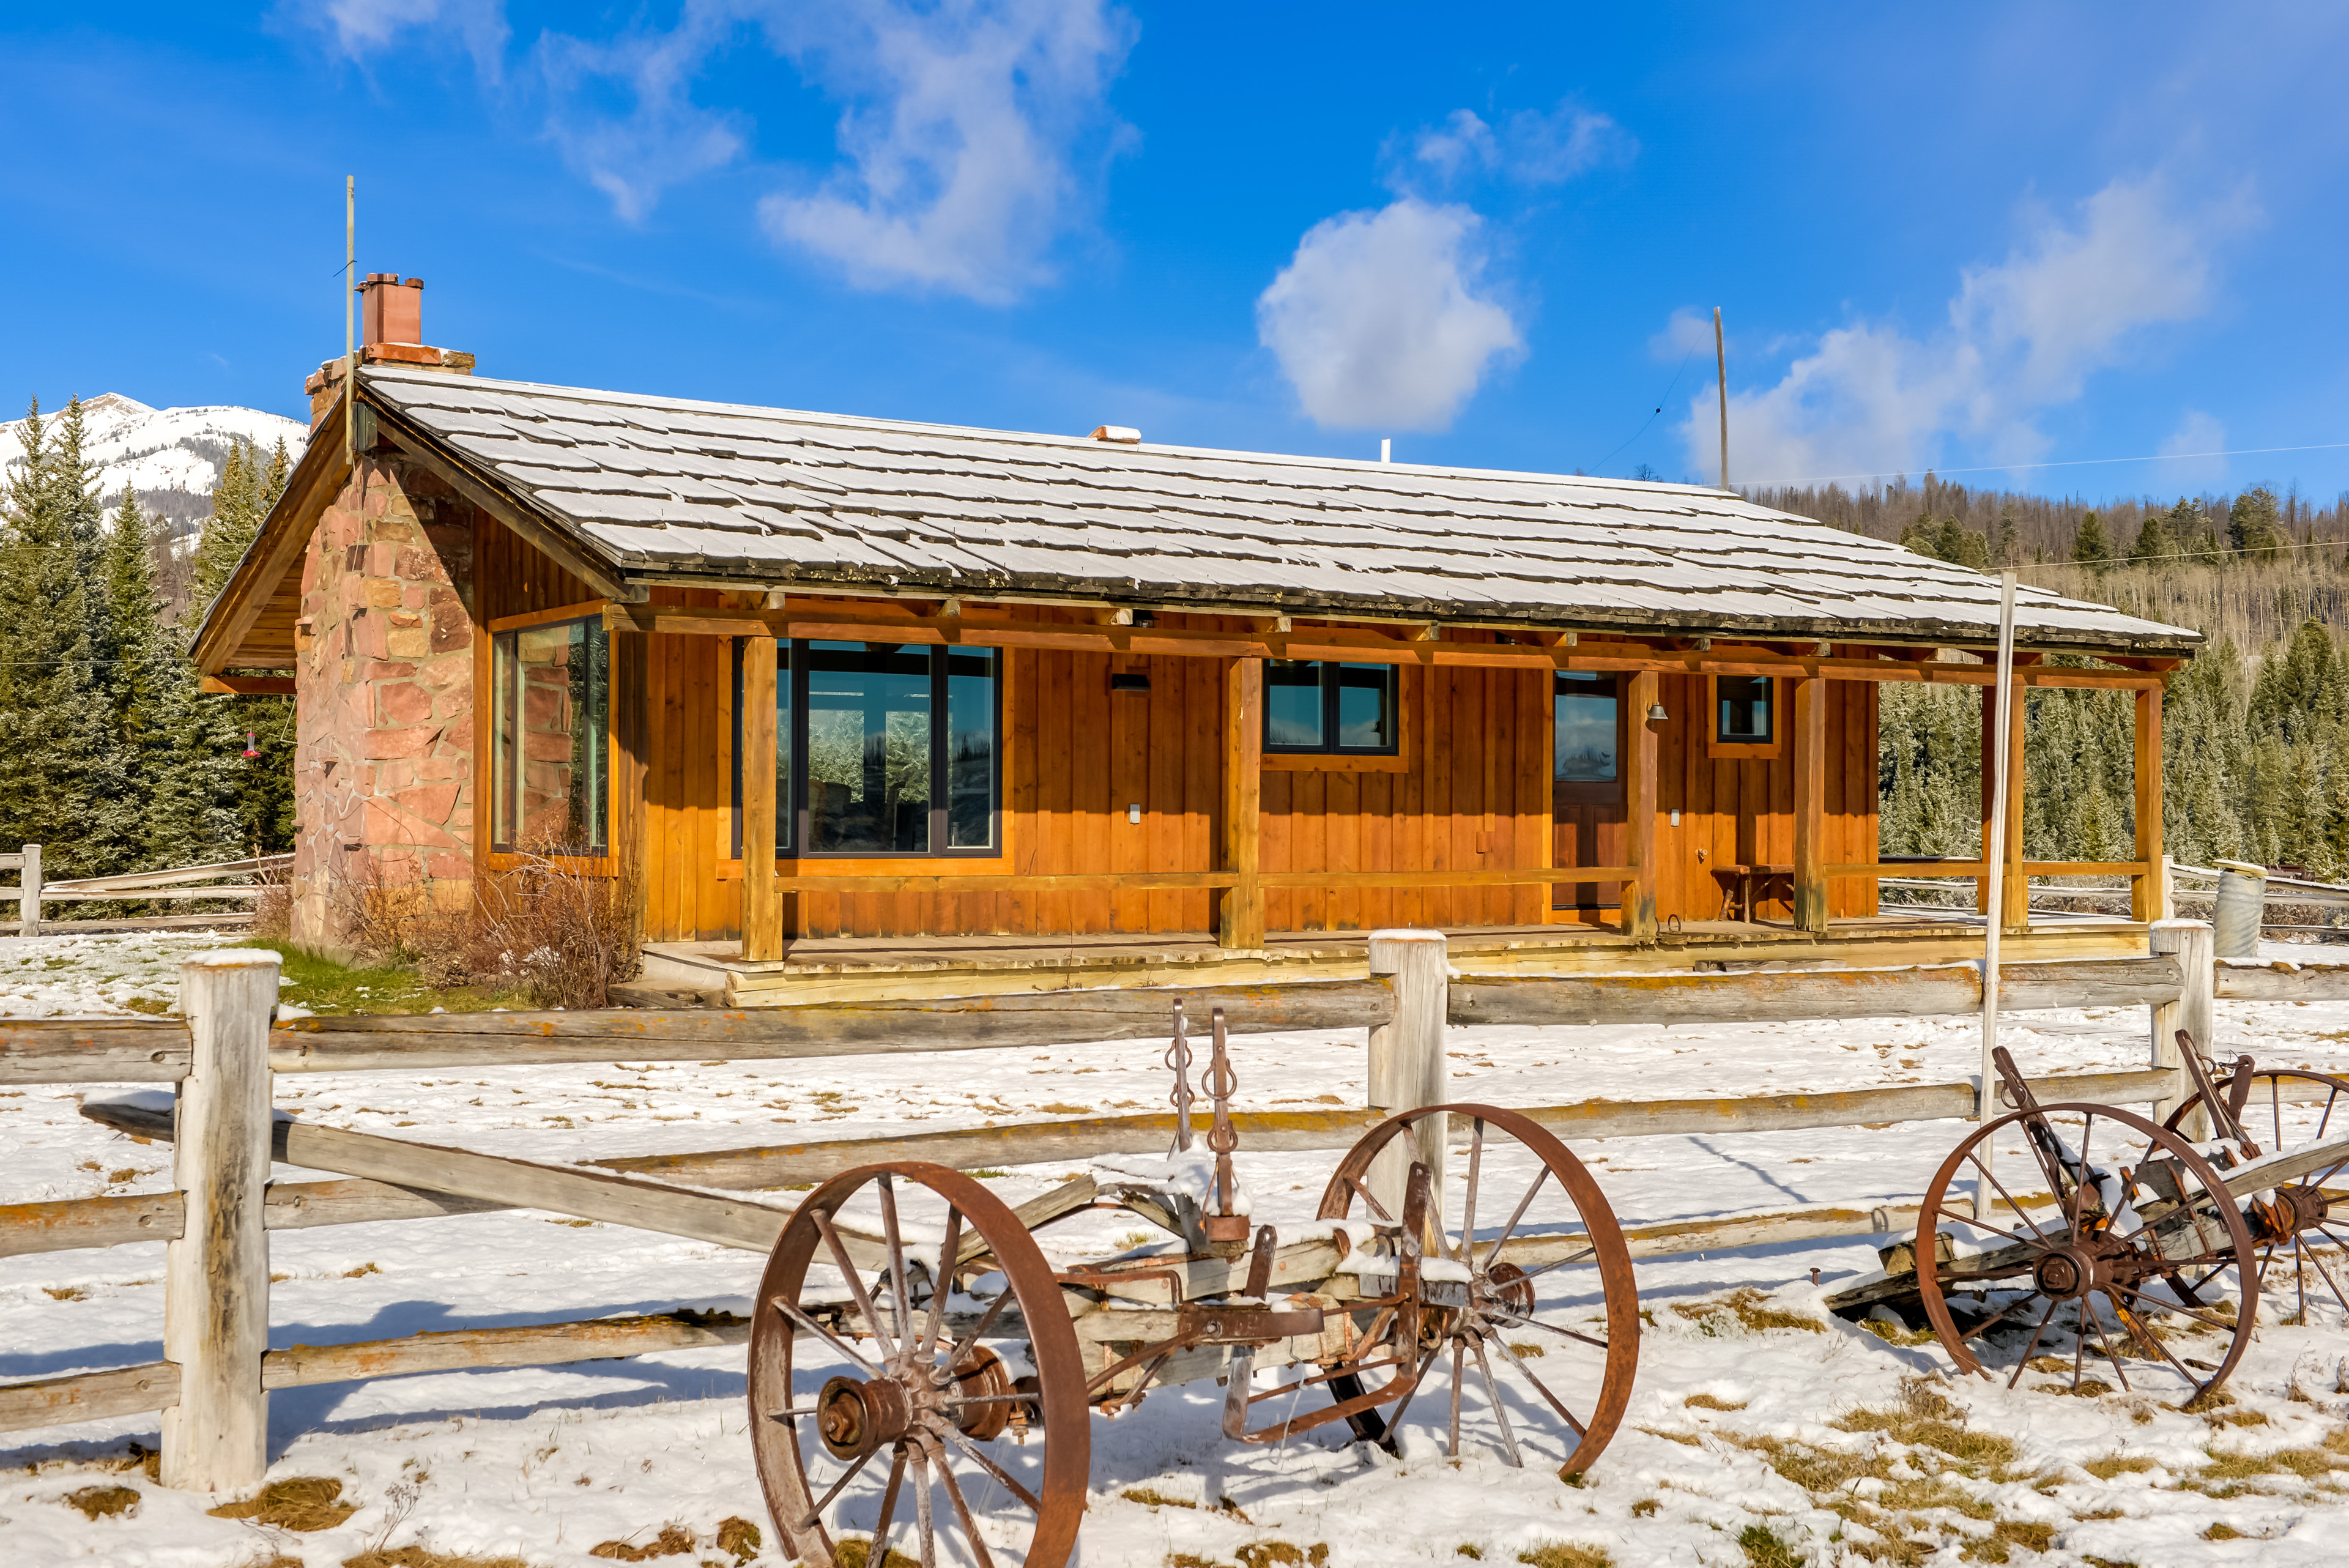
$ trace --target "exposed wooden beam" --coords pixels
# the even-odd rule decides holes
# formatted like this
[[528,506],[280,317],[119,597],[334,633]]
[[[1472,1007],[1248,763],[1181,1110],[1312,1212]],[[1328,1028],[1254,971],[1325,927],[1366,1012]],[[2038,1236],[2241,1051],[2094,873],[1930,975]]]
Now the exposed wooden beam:
[[253,695],[278,695],[292,696],[296,694],[296,682],[293,677],[262,677],[207,674],[200,679],[200,690],[206,694]]
[[[296,571],[322,511],[340,493],[353,471],[340,440],[311,441],[280,497],[212,607],[191,645],[191,655],[200,674],[212,675],[235,663],[243,643],[290,574]],[[331,414],[320,430],[340,430],[339,417]]]

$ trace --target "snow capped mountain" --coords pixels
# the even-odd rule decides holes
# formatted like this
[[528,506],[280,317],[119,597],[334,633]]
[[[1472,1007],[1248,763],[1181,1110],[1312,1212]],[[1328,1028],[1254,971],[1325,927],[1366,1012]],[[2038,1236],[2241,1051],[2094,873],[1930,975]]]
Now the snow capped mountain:
[[[233,440],[250,440],[266,456],[282,438],[291,459],[299,460],[306,443],[308,428],[294,420],[243,407],[221,406],[156,410],[121,394],[110,392],[85,400],[87,454],[100,476],[99,497],[109,507],[118,503],[126,485],[135,488],[143,505],[164,514],[182,532],[209,514],[209,498]],[[22,462],[20,421],[0,425],[0,467],[12,474]],[[54,434],[56,410],[44,410],[45,426]]]

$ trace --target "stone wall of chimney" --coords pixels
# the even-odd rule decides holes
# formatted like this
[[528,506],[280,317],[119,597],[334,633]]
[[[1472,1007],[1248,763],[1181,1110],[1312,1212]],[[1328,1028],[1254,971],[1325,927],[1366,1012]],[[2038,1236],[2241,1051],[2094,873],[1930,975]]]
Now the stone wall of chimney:
[[332,950],[346,950],[354,899],[387,897],[454,909],[468,907],[473,890],[474,625],[470,610],[475,522],[472,508],[430,473],[379,452],[363,461],[319,522],[305,563],[297,642],[298,672],[294,940]]

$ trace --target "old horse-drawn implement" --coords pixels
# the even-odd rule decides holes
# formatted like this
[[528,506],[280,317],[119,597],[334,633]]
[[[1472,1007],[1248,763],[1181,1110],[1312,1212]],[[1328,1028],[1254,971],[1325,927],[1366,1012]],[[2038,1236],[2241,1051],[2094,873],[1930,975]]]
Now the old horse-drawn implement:
[[[1212,1379],[1223,1382],[1222,1432],[1238,1442],[1270,1443],[1342,1422],[1354,1438],[1392,1444],[1413,1415],[1440,1428],[1456,1456],[1465,1426],[1488,1437],[1502,1459],[1586,1469],[1606,1447],[1629,1401],[1640,1325],[1629,1254],[1609,1207],[1580,1161],[1535,1122],[1499,1107],[1453,1104],[1401,1113],[1371,1130],[1338,1164],[1311,1224],[1255,1224],[1232,1169],[1231,1070],[1218,1010],[1206,1085],[1215,1108],[1204,1151],[1190,1146],[1188,1054],[1177,1005],[1174,1049],[1178,1129],[1168,1158],[1103,1166],[1095,1202],[1144,1217],[1170,1240],[1104,1260],[1055,1268],[1020,1219],[968,1176],[917,1161],[864,1166],[822,1184],[794,1210],[760,1283],[750,1355],[751,1427],[761,1482],[788,1551],[803,1563],[894,1560],[895,1540],[918,1563],[1061,1564],[1072,1550],[1086,1505],[1092,1417],[1132,1410],[1150,1390]],[[1465,1170],[1447,1181],[1444,1167],[1464,1123]]]
[[[1960,1370],[1986,1374],[1985,1357],[2000,1360],[2012,1387],[2029,1371],[2054,1374],[2066,1392],[2096,1393],[2110,1388],[2172,1393],[2189,1404],[2216,1391],[2249,1347],[2261,1295],[2292,1285],[2298,1317],[2305,1319],[2311,1272],[2348,1314],[2347,1282],[2316,1249],[2344,1246],[2323,1185],[2349,1163],[2349,1082],[2302,1070],[2261,1070],[2246,1055],[2217,1075],[2181,1030],[2177,1038],[2195,1091],[2161,1124],[2105,1104],[2039,1104],[2002,1048],[1993,1054],[2012,1110],[1963,1137],[1935,1174],[1921,1202],[1915,1241],[1886,1250],[1887,1271],[1830,1295],[1827,1305],[1850,1314],[1885,1307],[1920,1312]],[[1994,1153],[2019,1140],[2044,1189],[1999,1179]]]

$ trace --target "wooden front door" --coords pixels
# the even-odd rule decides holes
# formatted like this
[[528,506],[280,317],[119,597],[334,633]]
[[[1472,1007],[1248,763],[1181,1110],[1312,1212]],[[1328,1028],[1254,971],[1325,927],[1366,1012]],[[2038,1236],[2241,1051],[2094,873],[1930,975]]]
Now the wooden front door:
[[[1554,866],[1560,867],[1621,866],[1625,853],[1625,799],[1622,763],[1626,750],[1622,677],[1604,674],[1560,674],[1553,678],[1553,798]],[[1553,884],[1553,909],[1598,910],[1620,908],[1619,882]]]

